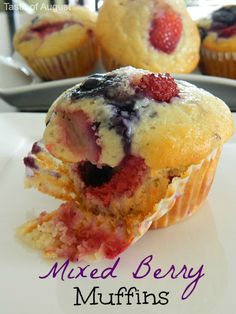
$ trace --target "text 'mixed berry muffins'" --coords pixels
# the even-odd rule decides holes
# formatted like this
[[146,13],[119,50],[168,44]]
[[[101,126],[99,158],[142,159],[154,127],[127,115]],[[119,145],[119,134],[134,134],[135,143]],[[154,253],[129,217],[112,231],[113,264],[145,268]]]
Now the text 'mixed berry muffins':
[[27,62],[30,67],[44,80],[53,80],[86,75],[94,68],[98,58],[98,46],[95,39],[94,30],[97,17],[95,13],[89,11],[87,8],[79,6],[68,6],[61,10],[49,10],[35,17],[29,24],[17,31],[14,37],[14,46],[16,50]]
[[146,0],[134,1],[126,0],[122,1],[112,0],[105,0],[103,5],[99,12],[97,23],[96,32],[102,51],[102,57],[106,70],[112,70],[121,66],[126,66],[131,65],[135,67],[142,68],[152,71],[159,72],[182,73],[188,73],[194,70],[198,63],[199,57],[200,39],[196,25],[191,19],[183,0]]
[[156,74],[146,71],[127,67],[105,74],[94,74],[81,83],[64,92],[52,105],[47,116],[43,140],[35,143],[24,161],[26,168],[26,187],[32,187],[65,201],[54,213],[43,213],[36,219],[25,224],[19,231],[20,236],[29,244],[44,251],[47,257],[62,257],[74,260],[79,259],[104,257],[113,258],[126,249],[144,234],[152,224],[153,228],[169,225],[191,215],[200,205],[206,197],[212,182],[223,143],[232,135],[233,125],[231,113],[223,101],[203,90],[183,81],[176,81],[168,74]]
[[207,18],[199,20],[198,24],[202,40],[201,49],[201,58],[200,67],[203,73],[210,75],[226,77],[236,79],[236,5],[228,5],[230,6],[225,6],[215,11]]

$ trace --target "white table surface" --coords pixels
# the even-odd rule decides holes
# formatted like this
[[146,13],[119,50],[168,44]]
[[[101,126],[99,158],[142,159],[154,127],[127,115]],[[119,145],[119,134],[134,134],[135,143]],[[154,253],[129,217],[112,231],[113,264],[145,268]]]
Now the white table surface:
[[[235,167],[236,149],[236,138],[235,134],[224,147],[214,184],[207,201],[203,207],[190,219],[166,229],[149,232],[139,241],[122,255],[117,272],[118,276],[116,279],[99,280],[95,281],[88,278],[62,281],[58,278],[45,280],[39,280],[38,276],[47,273],[51,267],[53,262],[44,260],[39,253],[24,246],[14,236],[16,228],[33,215],[45,209],[50,210],[55,209],[60,201],[31,189],[26,191],[23,187],[24,171],[22,160],[25,155],[31,149],[32,143],[40,137],[43,131],[45,114],[39,113],[0,113],[0,132],[5,136],[0,136],[0,247],[2,254],[0,260],[0,313],[7,314],[73,314],[82,313],[89,314],[96,313],[149,314],[153,313],[166,314],[210,314],[235,313],[235,281],[236,275],[235,266],[236,262],[235,245],[235,222],[236,218],[235,199],[236,171]],[[75,298],[73,289],[74,285],[79,287],[87,294],[93,286],[99,286],[104,294],[115,292],[122,286],[130,287],[135,285],[140,291],[145,290],[149,292],[170,291],[170,301],[168,305],[163,307],[150,304],[138,306],[134,305],[129,307],[124,304],[119,307],[93,306],[86,305],[79,307],[73,306]],[[165,268],[172,264],[178,268],[183,264],[195,268],[204,263],[205,275],[190,298],[183,302],[180,298],[182,292],[190,281],[178,279],[173,281],[169,277],[158,281],[149,277],[142,280],[133,280],[131,274],[140,260],[152,253],[154,258],[152,271],[157,267]],[[106,260],[95,265],[100,270],[112,264]],[[236,123],[236,112],[233,117]]]

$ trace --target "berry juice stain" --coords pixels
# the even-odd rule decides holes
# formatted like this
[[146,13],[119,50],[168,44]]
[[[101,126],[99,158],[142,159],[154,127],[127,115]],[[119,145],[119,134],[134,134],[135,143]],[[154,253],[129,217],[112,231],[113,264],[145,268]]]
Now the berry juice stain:
[[113,116],[108,124],[109,129],[114,129],[122,138],[123,145],[125,154],[128,154],[130,152],[132,129],[132,123],[139,121],[139,116],[138,111],[134,109],[136,101],[139,96],[135,92],[131,95],[124,91],[123,84],[123,77],[113,74],[111,75],[97,74],[91,76],[77,88],[71,92],[71,98],[72,102],[77,101],[84,98],[95,97],[103,97],[107,105],[111,106],[113,112]]

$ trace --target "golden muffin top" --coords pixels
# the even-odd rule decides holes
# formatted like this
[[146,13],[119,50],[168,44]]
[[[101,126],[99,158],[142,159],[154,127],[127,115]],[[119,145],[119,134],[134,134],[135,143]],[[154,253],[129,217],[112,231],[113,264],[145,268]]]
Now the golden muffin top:
[[89,11],[87,8],[79,6],[68,6],[68,9],[58,10],[55,9],[46,11],[41,15],[34,17],[30,23],[26,25],[18,31],[16,33],[14,37],[14,47],[19,53],[25,57],[49,57],[61,54],[81,46],[87,41],[94,37],[94,29],[97,16],[95,13]]
[[113,58],[120,64],[133,66],[146,69],[157,72],[187,73],[192,71],[197,65],[199,58],[199,52],[200,40],[197,28],[195,24],[191,19],[188,13],[183,0],[143,0],[135,1],[125,0],[121,1],[113,0],[105,0],[103,5],[99,12],[96,31],[100,43],[105,52]]
[[206,48],[218,52],[236,52],[236,5],[227,5],[229,6],[224,6],[215,11],[207,17],[198,21],[198,25],[200,32],[202,40],[202,45]]
[[118,166],[124,157],[128,155],[138,156],[144,159],[147,166],[153,171],[166,168],[175,168],[184,167],[198,163],[209,155],[215,149],[221,146],[233,134],[233,119],[230,111],[223,101],[202,89],[183,81],[174,80],[169,74],[156,74],[146,71],[128,67],[104,74],[96,74],[91,76],[82,83],[77,85],[63,93],[54,103],[48,113],[46,121],[47,125],[44,134],[44,142],[49,152],[57,158],[67,162],[78,162],[82,160],[88,160],[97,165],[108,165],[112,167]]

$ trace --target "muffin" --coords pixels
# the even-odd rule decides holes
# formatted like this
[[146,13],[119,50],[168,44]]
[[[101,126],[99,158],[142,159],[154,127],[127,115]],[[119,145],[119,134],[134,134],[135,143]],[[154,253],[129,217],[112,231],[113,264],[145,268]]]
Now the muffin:
[[201,45],[201,56],[200,65],[201,71],[205,74],[224,77],[235,79],[236,77],[236,5],[232,5],[230,6],[225,6],[215,11],[207,18],[198,21],[198,25],[201,35],[202,40]]
[[102,50],[102,58],[106,69],[110,71],[121,66],[125,66],[130,65],[139,68],[141,68],[156,72],[188,73],[194,70],[198,63],[199,57],[200,39],[197,28],[187,11],[184,1],[163,0],[159,1],[155,0],[150,0],[132,1],[126,0],[122,1],[110,0],[105,0],[103,5],[99,12],[97,23],[96,33]]
[[34,18],[30,23],[15,33],[14,40],[14,46],[17,52],[22,56],[37,75],[44,80],[53,80],[86,75],[94,68],[98,58],[98,48],[94,34],[94,30],[96,19],[96,14],[83,7],[78,6],[70,7],[68,5],[67,9],[61,10],[48,10],[43,14]]
[[197,209],[206,197],[212,182],[223,143],[232,135],[233,125],[231,113],[223,101],[203,90],[183,81],[176,81],[168,74],[157,74],[128,67],[105,74],[94,74],[83,82],[66,91],[53,103],[47,115],[43,140],[34,144],[30,153],[24,159],[26,170],[26,186],[35,188],[65,201],[61,207],[52,213],[42,213],[38,219],[29,222],[18,230],[21,238],[31,245],[40,249],[49,257],[61,257],[73,259],[96,258],[100,257],[113,258],[119,254],[140,238],[151,227],[167,226],[190,215]]

